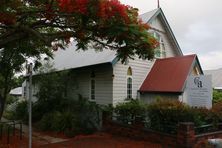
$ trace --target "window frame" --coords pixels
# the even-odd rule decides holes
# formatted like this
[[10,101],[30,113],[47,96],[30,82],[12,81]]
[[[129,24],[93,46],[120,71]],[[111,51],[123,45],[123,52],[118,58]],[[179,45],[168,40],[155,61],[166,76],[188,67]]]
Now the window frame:
[[[132,94],[133,88],[133,81],[132,76],[128,76],[127,78],[127,87],[126,85],[127,88],[127,92],[126,90],[127,94],[127,99],[132,99],[133,97],[132,96],[133,92]],[[128,79],[129,80],[131,80],[131,83],[129,83]],[[130,85],[130,88],[129,86]]]
[[[132,98],[133,94],[133,79],[132,75],[133,77],[133,72],[131,67],[128,67],[127,71],[126,84],[126,98],[128,99],[132,99],[133,97]],[[128,80],[131,80],[131,84],[130,84]],[[129,84],[131,86],[129,89]]]
[[[158,47],[154,49],[154,57],[157,59],[166,58],[166,53],[164,41],[161,34],[160,33],[156,31],[151,31],[153,32],[150,32],[153,36],[156,40],[157,38],[158,43],[159,41],[159,46]],[[159,54],[158,56],[156,55]]]
[[[93,72],[91,72],[90,78],[89,93],[89,100],[91,101],[95,101],[96,99],[96,84],[95,73]],[[94,88],[92,88],[93,85],[92,84],[94,83]]]

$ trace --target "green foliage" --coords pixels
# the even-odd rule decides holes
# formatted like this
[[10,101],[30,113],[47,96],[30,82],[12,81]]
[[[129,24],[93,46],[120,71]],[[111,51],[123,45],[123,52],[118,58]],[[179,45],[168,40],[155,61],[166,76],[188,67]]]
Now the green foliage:
[[[145,122],[145,127],[158,131],[169,133],[176,133],[177,127],[180,122],[194,122],[195,127],[201,127],[195,130],[197,132],[203,132],[209,130],[214,130],[218,128],[218,123],[222,123],[222,102],[215,103],[211,109],[201,108],[194,108],[176,100],[161,99],[157,99],[156,101],[150,104],[144,104],[137,100],[131,100],[131,101],[119,104],[114,108],[115,113],[120,117],[116,119],[127,124],[135,122],[135,116],[142,116],[139,122]],[[207,129],[201,126],[210,125]]]
[[211,122],[212,124],[213,122],[214,126],[218,126],[216,125],[220,122],[222,122],[222,102],[220,101],[221,102],[214,103],[212,109],[210,111],[210,115],[208,115],[208,117]]
[[[52,111],[48,113],[43,115],[43,116],[38,124],[41,130],[49,130],[54,131],[63,132],[68,136],[73,136],[77,134],[83,133],[88,134],[93,132],[99,129],[100,127],[101,117],[100,113],[101,113],[99,106],[95,104],[84,99],[80,99],[77,101],[70,100],[69,104],[65,110],[61,111]],[[69,107],[73,106],[72,107],[72,108]]]
[[8,95],[6,101],[6,105],[12,104],[13,103],[17,101],[18,99],[18,98],[14,96]]
[[39,128],[44,131],[47,130],[57,131],[59,132],[72,129],[73,120],[75,119],[74,116],[74,114],[70,112],[64,112],[62,113],[58,111],[55,111],[48,113],[44,115],[43,116],[38,125],[39,125]]
[[[43,130],[49,130],[54,131],[63,132],[69,136],[73,136],[77,134],[84,133],[91,133],[100,128],[101,116],[101,110],[99,106],[94,102],[90,102],[86,99],[85,99],[80,96],[77,98],[71,98],[73,99],[68,98],[66,92],[70,85],[69,82],[73,82],[69,80],[73,72],[69,71],[57,72],[53,72],[53,69],[44,67],[40,70],[44,71],[47,70],[52,72],[48,74],[43,74],[34,78],[33,82],[39,87],[39,92],[37,93],[38,101],[33,104],[33,121],[38,123],[38,127]],[[49,64],[48,66],[52,68]]]
[[114,110],[114,111],[117,115],[118,116],[118,120],[122,121],[121,122],[129,124],[130,123],[134,122],[136,117],[140,117],[144,118],[146,112],[145,111],[146,109],[145,104],[137,99],[136,100],[134,99],[130,99],[129,101],[122,103],[117,104]]
[[109,105],[102,105],[100,106],[102,111],[103,116],[103,120],[111,119],[113,114],[114,108],[112,104],[107,104]]
[[[39,90],[37,94],[38,100],[38,101],[33,104],[33,121],[39,121],[45,113],[51,112],[54,111],[62,111],[67,107],[64,105],[68,105],[70,103],[66,97],[65,97],[67,89],[67,81],[68,83],[67,77],[69,77],[68,74],[68,72],[64,72],[56,73],[58,72],[53,72],[53,69],[50,69],[51,73],[47,74],[43,74],[39,76],[35,77],[34,76],[33,82],[38,86]],[[45,69],[48,67],[44,67]]]
[[28,102],[26,101],[22,101],[21,103],[20,101],[17,105],[15,113],[15,119],[19,120],[23,120],[25,122],[29,121],[28,120]]
[[4,115],[3,113],[3,117],[9,120],[14,120],[15,118],[15,113],[16,112],[12,111],[5,110]]
[[148,106],[148,117],[150,121],[150,123],[149,127],[152,129],[160,131],[169,132],[175,132],[177,126],[179,122],[192,122],[196,125],[194,126],[204,125],[202,124],[206,123],[205,116],[205,112],[207,112],[207,109],[199,108],[192,108],[186,105],[181,102],[172,100],[159,100],[149,105]]
[[14,76],[12,79],[11,89],[12,88],[21,87],[22,83],[23,83],[25,79],[22,75],[17,77]]
[[213,103],[216,103],[222,101],[222,91],[213,90]]

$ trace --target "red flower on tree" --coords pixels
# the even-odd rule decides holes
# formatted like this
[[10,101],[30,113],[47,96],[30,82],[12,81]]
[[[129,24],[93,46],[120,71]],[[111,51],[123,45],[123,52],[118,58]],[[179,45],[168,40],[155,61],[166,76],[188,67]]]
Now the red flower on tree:
[[16,18],[14,14],[8,13],[0,13],[0,23],[2,23],[6,25],[11,25],[15,23],[16,22]]
[[100,0],[99,9],[98,16],[102,17],[104,19],[109,19],[115,16],[120,16],[118,17],[123,18],[125,22],[128,20],[128,13],[127,15],[128,6],[122,4],[117,0],[102,0],[101,2]]
[[90,0],[58,0],[59,6],[61,11],[70,13],[74,13],[87,14],[87,9],[89,1]]

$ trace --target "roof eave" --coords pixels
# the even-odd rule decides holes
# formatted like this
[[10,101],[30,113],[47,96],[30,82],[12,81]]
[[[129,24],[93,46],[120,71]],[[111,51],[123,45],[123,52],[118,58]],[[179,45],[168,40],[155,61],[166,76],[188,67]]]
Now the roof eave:
[[203,74],[204,76],[204,73],[199,60],[197,55],[196,54],[196,59],[200,69],[202,75]]
[[166,25],[167,29],[170,34],[170,35],[174,42],[178,50],[180,55],[183,55],[182,51],[179,45],[173,32],[164,14],[161,8],[159,8],[156,12],[147,22],[147,23],[151,23],[155,17],[156,17],[160,14],[162,18],[165,25]]
[[183,93],[182,89],[181,91],[161,91],[147,90],[138,90],[138,92],[143,93],[179,93],[179,94]]

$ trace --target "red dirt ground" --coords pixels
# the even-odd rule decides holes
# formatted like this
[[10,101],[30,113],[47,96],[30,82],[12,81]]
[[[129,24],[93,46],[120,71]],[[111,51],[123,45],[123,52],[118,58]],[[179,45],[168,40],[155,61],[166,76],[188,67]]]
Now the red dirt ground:
[[[66,140],[68,141],[58,143],[50,144],[45,141],[41,138],[33,137],[33,148],[84,148],[161,148],[161,145],[149,142],[143,141],[139,141],[126,138],[123,137],[113,136],[109,134],[105,133],[95,133],[97,134],[89,135],[80,135],[73,138]],[[7,136],[4,136],[0,141],[0,148],[27,148],[28,146],[28,138],[24,135],[21,141],[17,132],[15,137],[10,137],[10,144],[7,144]]]
[[81,136],[81,135],[71,139],[68,141],[54,144],[50,144],[42,146],[42,148],[65,148],[69,147],[80,148],[121,148],[161,148],[161,145],[149,142],[143,141],[139,141],[126,138],[123,137],[113,136],[109,134],[103,133],[95,133],[97,134],[89,135]]

